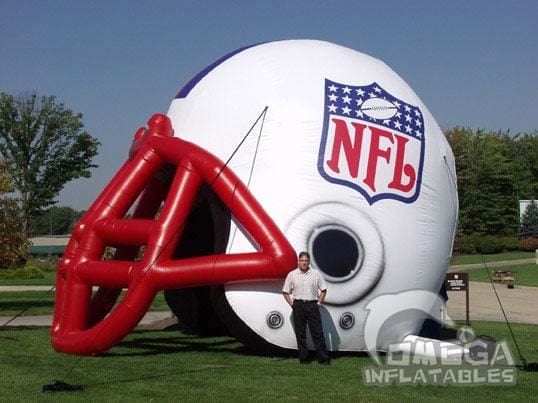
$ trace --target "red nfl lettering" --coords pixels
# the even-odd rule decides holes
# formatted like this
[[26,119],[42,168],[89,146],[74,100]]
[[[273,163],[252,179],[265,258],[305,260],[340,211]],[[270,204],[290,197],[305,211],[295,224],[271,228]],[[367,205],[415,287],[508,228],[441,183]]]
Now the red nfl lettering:
[[354,141],[352,145],[346,122],[341,119],[332,119],[336,126],[334,138],[334,145],[332,149],[331,159],[326,164],[336,173],[340,173],[339,165],[340,151],[343,147],[350,175],[352,178],[356,178],[358,174],[359,162],[361,151],[363,130],[366,126],[355,122],[351,123],[355,128]]
[[[354,179],[358,177],[359,165],[365,129],[369,129],[371,136],[369,151],[365,153],[368,158],[366,173],[362,180],[372,191],[376,192],[376,173],[380,158],[387,163],[392,162],[391,155],[395,154],[392,179],[386,186],[404,192],[408,192],[416,185],[416,169],[410,164],[404,163],[406,146],[409,140],[403,136],[375,127],[355,122],[350,122],[354,130],[353,142],[351,138],[349,128],[347,123],[344,119],[332,118],[335,125],[334,138],[332,145],[331,159],[327,161],[327,166],[335,173],[340,173],[340,156],[342,149],[345,159],[343,163],[347,164],[350,176]],[[391,145],[386,148],[380,146],[381,137],[389,141]],[[407,183],[401,182],[405,176]]]
[[[396,152],[396,157],[394,173],[393,179],[388,185],[389,188],[401,190],[403,192],[408,192],[415,186],[416,180],[416,171],[414,167],[410,164],[404,164],[405,152],[406,144],[408,143],[409,139],[399,135],[395,133],[395,138],[397,143]],[[403,177],[402,173],[409,179],[407,184],[402,183],[402,179]]]
[[387,163],[390,162],[391,148],[384,149],[380,148],[380,139],[385,138],[393,143],[392,133],[373,127],[370,128],[371,134],[371,138],[368,162],[366,176],[364,179],[364,183],[368,185],[371,190],[375,192],[376,188],[375,184],[377,168],[378,164],[377,163],[379,158],[383,158]]

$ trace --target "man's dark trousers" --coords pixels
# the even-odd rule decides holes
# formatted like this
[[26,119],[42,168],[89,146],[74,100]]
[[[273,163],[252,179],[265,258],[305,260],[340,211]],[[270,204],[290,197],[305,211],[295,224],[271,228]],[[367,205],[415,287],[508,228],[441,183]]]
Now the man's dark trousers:
[[316,351],[316,355],[319,362],[327,362],[329,358],[325,343],[325,339],[323,333],[321,317],[317,303],[317,301],[308,301],[294,300],[293,305],[293,317],[297,342],[299,361],[304,363],[308,358],[308,353],[306,331],[307,323],[315,346]]

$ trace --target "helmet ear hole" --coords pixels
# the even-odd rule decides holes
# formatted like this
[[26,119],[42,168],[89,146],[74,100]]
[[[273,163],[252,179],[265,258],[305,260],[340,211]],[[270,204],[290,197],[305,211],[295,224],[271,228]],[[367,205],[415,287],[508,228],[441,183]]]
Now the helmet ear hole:
[[312,256],[312,266],[323,272],[326,278],[333,282],[342,282],[354,276],[361,267],[363,261],[364,253],[362,243],[354,233],[346,227],[338,225],[328,225],[315,230],[312,234],[309,241],[309,250]]

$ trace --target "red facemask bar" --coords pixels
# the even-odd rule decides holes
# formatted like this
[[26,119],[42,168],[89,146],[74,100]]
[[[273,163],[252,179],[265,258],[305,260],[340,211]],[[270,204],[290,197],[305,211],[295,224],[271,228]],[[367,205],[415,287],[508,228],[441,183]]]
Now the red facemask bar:
[[[120,342],[140,321],[151,304],[157,292],[161,290],[206,285],[215,285],[242,280],[283,278],[296,264],[296,254],[284,235],[236,175],[224,163],[202,148],[174,136],[169,118],[164,115],[155,115],[148,121],[148,129],[141,128],[137,132],[127,161],[77,224],[58,268],[54,316],[51,330],[52,344],[57,351],[74,354],[87,355],[105,351]],[[173,253],[181,240],[184,226],[202,183],[207,184],[229,210],[237,222],[257,245],[259,251],[254,253],[222,254],[174,260]],[[170,186],[158,178],[167,163],[177,167]],[[113,260],[102,260],[106,246],[118,247]],[[138,198],[137,206],[130,218],[124,217]],[[143,244],[145,251],[140,261],[134,260]],[[124,298],[116,304],[122,289],[127,289]],[[93,286],[99,286],[98,291],[92,296]],[[155,219],[162,203],[162,209]]]

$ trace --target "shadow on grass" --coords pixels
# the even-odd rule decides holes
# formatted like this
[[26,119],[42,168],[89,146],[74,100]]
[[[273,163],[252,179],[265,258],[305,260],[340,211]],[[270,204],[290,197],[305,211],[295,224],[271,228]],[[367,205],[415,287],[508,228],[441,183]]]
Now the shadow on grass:
[[[133,339],[121,342],[117,347],[121,349],[125,349],[128,351],[110,351],[105,353],[100,357],[125,357],[148,356],[163,354],[171,354],[200,352],[229,353],[240,356],[252,356],[272,358],[274,360],[282,360],[295,359],[297,355],[297,351],[289,349],[283,350],[277,354],[254,351],[229,336],[201,336],[194,334],[179,333],[179,335],[173,335],[177,330],[170,331],[170,337],[150,337],[154,330],[145,330],[132,333]],[[356,352],[331,352],[331,358],[336,359],[343,357],[368,357],[368,353],[364,351]]]
[[163,330],[157,330],[160,335],[164,332],[171,335],[168,337],[151,337],[156,331],[152,329],[144,330],[138,330],[131,333],[131,340],[127,340],[120,343],[117,347],[132,350],[130,351],[110,351],[103,354],[102,357],[111,357],[148,356],[162,354],[170,354],[192,352],[205,352],[230,353],[243,356],[280,357],[287,358],[295,356],[295,351],[291,350],[284,350],[278,354],[268,354],[251,350],[229,335],[202,335],[195,332],[178,324],[174,324]]
[[[117,347],[133,350],[145,350],[143,351],[130,351],[108,352],[104,353],[101,357],[126,357],[147,356],[163,354],[172,354],[199,352],[230,353],[235,355],[244,356],[275,357],[275,356],[253,351],[242,345],[241,346],[237,340],[231,339],[209,341],[195,341],[200,339],[199,335],[191,337],[150,338],[142,338],[121,342]],[[290,350],[290,353],[282,353],[275,358],[287,359],[294,357],[296,353]]]
[[441,327],[441,335],[440,339],[443,340],[453,340],[457,338],[457,330],[458,329],[454,328]]
[[[170,354],[190,352],[234,352],[237,347],[237,341],[231,339],[219,340],[211,339],[214,341],[198,341],[201,337],[190,337],[178,336],[176,337],[143,337],[121,342],[118,347],[125,349],[136,350],[143,350],[145,351],[109,352],[102,355],[102,357],[112,357],[121,356],[125,357],[132,356],[145,356],[161,354]],[[144,331],[144,333],[151,333],[154,331]]]
[[16,300],[18,299],[11,300],[7,300],[3,299],[0,303],[0,311],[11,311],[24,309],[28,308],[39,307],[47,307],[52,309],[53,305],[54,305],[54,301],[45,301],[41,299],[34,299]]

